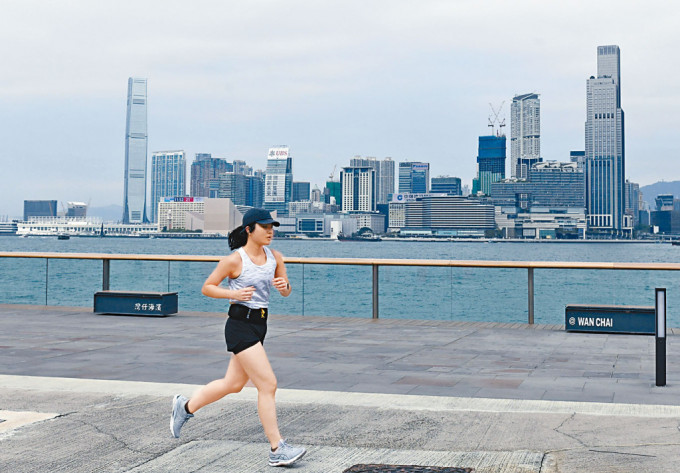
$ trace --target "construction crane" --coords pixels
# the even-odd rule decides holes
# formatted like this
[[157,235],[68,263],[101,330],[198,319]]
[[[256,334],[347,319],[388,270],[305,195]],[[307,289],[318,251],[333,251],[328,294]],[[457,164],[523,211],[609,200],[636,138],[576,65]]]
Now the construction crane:
[[329,181],[333,181],[337,166],[338,165],[334,165],[334,169],[333,170],[330,174],[329,177]]
[[[503,135],[502,128],[506,126],[505,122],[505,118],[499,118],[503,108],[504,102],[503,100],[497,110],[494,107],[490,102],[489,104],[492,112],[489,116],[488,121],[488,125],[491,129],[492,135],[500,136]],[[498,123],[499,131],[495,133],[495,127]]]

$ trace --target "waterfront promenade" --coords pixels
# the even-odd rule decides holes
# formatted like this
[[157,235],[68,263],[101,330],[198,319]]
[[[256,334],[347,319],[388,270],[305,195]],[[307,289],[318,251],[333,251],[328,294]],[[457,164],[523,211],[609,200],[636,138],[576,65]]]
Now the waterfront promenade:
[[[680,343],[674,329],[668,337],[668,387],[654,387],[654,337],[565,333],[561,326],[295,316],[273,316],[265,344],[279,382],[278,402],[281,430],[293,442],[309,446],[309,454],[293,469],[308,472],[339,472],[358,463],[410,464],[473,467],[479,472],[675,472],[680,443]],[[159,472],[164,471],[238,472],[271,471],[266,462],[266,441],[257,417],[253,387],[200,411],[186,426],[179,440],[170,438],[168,424],[171,396],[176,392],[190,394],[198,386],[223,375],[227,363],[223,338],[223,315],[185,312],[166,318],[103,316],[82,308],[0,305],[0,420],[0,470],[12,472],[57,471]]]

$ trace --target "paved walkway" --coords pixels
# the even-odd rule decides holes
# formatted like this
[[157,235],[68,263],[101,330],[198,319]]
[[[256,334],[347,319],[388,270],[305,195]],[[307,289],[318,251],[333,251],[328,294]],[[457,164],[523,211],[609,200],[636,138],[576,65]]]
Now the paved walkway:
[[[283,431],[294,441],[311,446],[309,455],[298,467],[301,471],[338,472],[356,463],[398,463],[476,467],[477,472],[674,471],[680,440],[680,343],[674,334],[668,338],[668,387],[654,387],[654,337],[565,333],[560,327],[471,323],[272,316],[265,345],[279,381],[279,414]],[[9,464],[14,471],[266,471],[266,446],[256,412],[256,394],[252,388],[205,408],[187,426],[181,440],[166,438],[170,394],[179,391],[189,394],[200,385],[221,376],[226,368],[222,315],[185,313],[166,318],[101,316],[84,309],[0,305],[0,420],[0,464]]]

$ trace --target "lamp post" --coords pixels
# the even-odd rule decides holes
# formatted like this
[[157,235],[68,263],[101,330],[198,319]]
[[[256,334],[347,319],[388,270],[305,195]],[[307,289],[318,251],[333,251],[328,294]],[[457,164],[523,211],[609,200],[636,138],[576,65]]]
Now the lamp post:
[[656,386],[666,386],[666,288],[655,288],[655,303],[656,325],[655,337],[656,345]]

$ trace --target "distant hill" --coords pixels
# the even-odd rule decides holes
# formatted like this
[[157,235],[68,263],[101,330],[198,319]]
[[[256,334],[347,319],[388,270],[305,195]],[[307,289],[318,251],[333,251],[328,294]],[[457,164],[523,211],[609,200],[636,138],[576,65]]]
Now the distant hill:
[[641,187],[640,189],[643,194],[643,198],[645,202],[649,203],[652,209],[656,208],[654,199],[660,194],[673,194],[675,198],[680,198],[680,181],[661,181],[650,185]]
[[100,217],[106,222],[110,221],[117,222],[122,219],[123,211],[123,207],[118,205],[108,205],[110,206],[98,207],[94,207],[88,208],[87,215],[91,217]]

